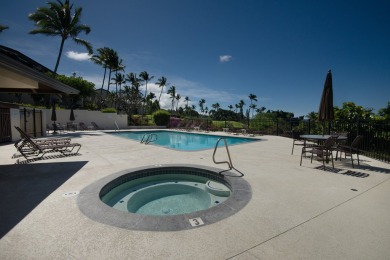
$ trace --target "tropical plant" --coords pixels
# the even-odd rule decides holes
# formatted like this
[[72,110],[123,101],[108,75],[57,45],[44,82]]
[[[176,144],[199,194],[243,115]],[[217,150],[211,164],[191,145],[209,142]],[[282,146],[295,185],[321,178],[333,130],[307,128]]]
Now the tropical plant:
[[249,106],[249,110],[252,110],[252,117],[253,119],[253,114],[256,109],[257,105],[255,104],[250,104]]
[[119,93],[121,93],[121,89],[122,83],[123,85],[126,81],[124,75],[125,74],[120,73],[116,73],[115,77],[113,78],[112,79],[116,85],[116,93],[115,106],[117,109],[118,92],[118,84],[119,86]]
[[163,90],[164,87],[169,85],[169,83],[167,83],[167,78],[163,76],[160,78],[159,78],[155,84],[159,86],[160,89],[161,87],[161,90],[158,101],[160,104],[160,101]]
[[178,110],[179,102],[181,98],[181,95],[179,94],[177,94],[175,98],[177,102],[176,107],[176,112]]
[[98,55],[94,55],[89,59],[91,60],[96,64],[101,66],[104,68],[104,72],[102,84],[100,92],[100,95],[102,95],[102,91],[104,86],[107,68],[108,66],[108,62],[110,50],[108,47],[102,47],[104,48],[99,48],[97,49]]
[[86,102],[89,102],[89,98],[95,93],[95,87],[94,83],[87,81],[80,77],[72,76],[69,77],[64,75],[57,75],[57,80],[80,91],[79,94],[75,95],[71,95],[71,97],[65,96],[67,97],[63,97],[63,101],[64,101],[69,104],[68,105],[70,108],[73,104],[70,103],[77,103],[77,102],[82,100],[83,104],[82,105],[83,107],[87,106]]
[[147,94],[147,86],[148,82],[154,78],[154,76],[150,76],[146,71],[144,71],[139,74],[140,78],[144,83],[145,81],[145,93],[144,95],[146,98]]
[[257,96],[254,94],[249,94],[249,96],[248,96],[250,100],[249,111],[252,109],[252,116],[253,118],[253,113],[255,108],[257,107],[255,106],[253,106],[253,101],[257,101],[255,102],[259,101],[257,100]]
[[5,30],[10,28],[8,26],[0,25],[0,31],[1,33],[4,29]]
[[201,101],[200,99],[198,103],[199,105],[199,110],[202,114],[204,111],[204,104],[206,103],[205,99],[201,99]]
[[387,105],[387,107],[379,109],[378,114],[382,117],[386,119],[390,119],[390,100]]
[[57,0],[57,2],[48,2],[49,7],[41,7],[37,8],[36,12],[29,15],[29,19],[35,22],[37,29],[30,31],[30,34],[43,34],[49,36],[61,36],[61,42],[60,47],[54,71],[54,75],[56,75],[60,61],[65,41],[70,37],[77,44],[83,45],[88,51],[90,55],[94,52],[90,43],[77,37],[82,32],[89,34],[91,30],[89,26],[80,23],[80,19],[82,11],[81,7],[76,8],[72,15],[73,4],[69,4],[69,0],[65,0],[64,2]]
[[172,104],[171,109],[171,111],[173,111],[175,99],[176,99],[176,88],[175,86],[171,86],[169,90],[168,89],[167,94],[170,94],[170,98],[172,99],[171,104]]
[[238,108],[240,109],[240,114],[242,120],[244,117],[243,108],[245,104],[246,103],[242,100],[240,100],[238,104]]

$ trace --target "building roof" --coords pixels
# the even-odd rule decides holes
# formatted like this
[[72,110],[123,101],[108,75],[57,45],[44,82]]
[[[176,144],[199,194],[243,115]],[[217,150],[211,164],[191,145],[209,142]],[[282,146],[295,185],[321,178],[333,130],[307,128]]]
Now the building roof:
[[18,93],[22,92],[26,93],[47,94],[78,94],[79,90],[73,88],[63,83],[56,80],[48,75],[48,73],[54,74],[53,72],[41,64],[35,61],[23,54],[10,48],[0,45],[0,93]]

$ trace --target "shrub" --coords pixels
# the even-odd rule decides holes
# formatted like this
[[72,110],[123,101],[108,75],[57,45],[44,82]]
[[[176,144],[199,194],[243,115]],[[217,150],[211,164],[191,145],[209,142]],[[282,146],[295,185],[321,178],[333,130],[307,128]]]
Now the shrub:
[[154,122],[159,126],[167,126],[169,122],[170,117],[170,113],[164,110],[159,110],[153,113]]
[[117,112],[115,108],[105,108],[100,111],[103,113],[116,113]]

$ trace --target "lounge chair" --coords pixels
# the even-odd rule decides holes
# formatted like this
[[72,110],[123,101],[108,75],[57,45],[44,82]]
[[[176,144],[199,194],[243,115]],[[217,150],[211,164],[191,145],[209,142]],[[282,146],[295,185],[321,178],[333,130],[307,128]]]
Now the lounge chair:
[[192,125],[193,123],[190,121],[183,121],[183,122],[179,128],[179,130],[185,131],[189,129]]
[[354,169],[353,154],[355,154],[357,155],[358,165],[360,165],[359,154],[360,152],[359,147],[363,136],[359,135],[352,141],[351,145],[339,144],[336,149],[336,161],[338,158],[338,154],[340,151],[340,159],[342,154],[344,151],[344,157],[345,159],[347,155],[351,157],[352,166]]
[[81,145],[77,143],[71,143],[71,138],[60,138],[40,140],[34,140],[32,139],[18,127],[14,126],[21,134],[22,139],[14,144],[18,152],[27,159],[30,157],[37,157],[39,158],[46,154],[46,153],[59,152],[65,155],[77,154],[81,147]]
[[204,122],[198,122],[200,123],[195,123],[193,127],[194,130],[196,131],[200,131],[201,127],[203,126]]
[[103,130],[103,128],[100,128],[95,122],[91,122],[92,126],[93,126],[94,130]]
[[41,139],[35,139],[26,133],[19,127],[15,126],[15,128],[20,134],[21,139],[17,141],[14,145],[16,148],[21,145],[23,145],[25,140],[30,139],[37,143],[41,143],[43,144],[48,143],[52,144],[53,143],[70,143],[72,139],[68,138],[59,138]]
[[322,145],[304,146],[303,145],[301,156],[300,165],[302,165],[302,162],[303,154],[310,153],[311,153],[311,164],[313,159],[314,154],[323,161],[323,166],[325,171],[325,161],[329,161],[328,160],[330,156],[332,160],[332,167],[334,168],[333,152],[335,149],[334,145],[335,145],[337,137],[333,136],[331,136],[327,139],[326,139]]

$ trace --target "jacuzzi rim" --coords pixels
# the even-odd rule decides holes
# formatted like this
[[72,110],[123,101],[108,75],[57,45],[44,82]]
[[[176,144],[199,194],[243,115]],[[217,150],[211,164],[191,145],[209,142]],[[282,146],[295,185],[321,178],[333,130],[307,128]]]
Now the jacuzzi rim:
[[[80,191],[77,200],[78,206],[82,213],[91,219],[98,222],[109,225],[132,230],[155,231],[177,231],[195,228],[190,225],[189,219],[197,218],[201,218],[204,224],[197,227],[202,227],[219,221],[233,215],[246,206],[251,198],[251,188],[248,182],[243,178],[231,171],[225,171],[222,169],[201,165],[185,164],[166,164],[162,165],[153,165],[123,170],[105,177],[89,185]],[[232,192],[229,198],[224,202],[208,209],[203,210],[181,215],[157,216],[144,215],[120,211],[109,206],[100,200],[101,190],[110,183],[125,175],[129,175],[147,171],[155,168],[162,169],[174,169],[199,170],[204,171],[221,176],[219,172],[223,171],[223,178],[230,187]]]

